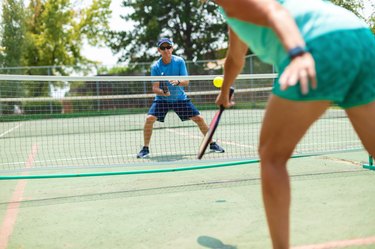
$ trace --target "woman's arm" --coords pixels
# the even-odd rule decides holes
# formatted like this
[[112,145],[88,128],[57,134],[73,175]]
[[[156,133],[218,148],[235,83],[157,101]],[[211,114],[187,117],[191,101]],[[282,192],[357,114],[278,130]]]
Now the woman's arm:
[[[291,55],[295,52],[305,48],[306,44],[293,18],[287,10],[275,0],[216,0],[215,2],[222,6],[228,16],[231,17],[258,25],[269,27],[276,33],[286,51]],[[291,62],[282,74],[279,81],[283,90],[300,82],[300,85],[302,93],[307,93],[308,89],[309,79],[313,88],[316,88],[317,84],[316,80],[315,63],[310,53],[306,52],[298,52],[296,56],[291,56]]]
[[305,43],[294,20],[287,10],[275,0],[216,0],[217,3],[222,6],[228,16],[231,17],[258,25],[272,28],[279,38],[284,47],[287,51],[298,46],[304,47]]
[[224,65],[224,77],[223,84],[221,88],[221,92],[217,98],[216,104],[225,106],[226,108],[234,104],[230,103],[229,96],[229,89],[235,80],[239,73],[241,73],[244,63],[244,59],[248,49],[247,45],[239,39],[239,38],[229,27],[229,43],[226,58]]

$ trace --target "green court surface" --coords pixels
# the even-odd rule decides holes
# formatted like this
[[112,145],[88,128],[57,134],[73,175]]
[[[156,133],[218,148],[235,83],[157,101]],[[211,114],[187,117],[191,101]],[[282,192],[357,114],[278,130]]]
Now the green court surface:
[[[197,151],[202,140],[202,135],[194,122],[190,121],[181,122],[177,115],[173,113],[168,114],[165,123],[155,122],[150,148],[151,156],[147,159],[138,160],[136,156],[143,144],[143,127],[146,114],[115,115],[87,117],[28,120],[20,122],[0,122],[0,146],[3,150],[3,154],[0,158],[0,171],[7,171],[25,169],[26,161],[33,149],[37,150],[32,168],[44,169],[59,168],[104,166],[105,168],[118,165],[122,166],[136,165],[140,166],[169,162],[180,164],[196,160]],[[207,153],[203,159],[216,161],[229,160],[242,160],[250,158],[257,158],[258,137],[264,110],[252,109],[229,110],[224,113],[220,126],[214,137],[226,150],[225,154]],[[344,151],[361,148],[361,144],[358,138],[345,115],[343,110],[332,108],[313,125],[295,151],[297,155],[320,153],[326,153],[332,151]],[[216,110],[201,111],[206,120],[212,120]]]
[[[135,249],[202,249],[206,248],[225,249],[266,249],[271,247],[260,192],[259,163],[235,166],[176,172],[97,177],[23,180],[0,180],[0,249],[32,248],[45,249],[75,248],[84,249],[118,248]],[[365,245],[366,239],[375,237],[375,171],[362,169],[362,162],[368,158],[364,151],[353,152],[292,159],[289,166],[292,183],[292,232],[291,242],[293,246],[320,245],[334,241],[344,243],[355,240],[360,242],[345,248],[355,249],[375,248],[375,240]],[[151,165],[130,167],[137,170],[162,168]],[[185,167],[180,163],[175,165],[167,163],[164,167]],[[323,247],[327,248],[343,248],[345,247]],[[5,239],[3,234],[10,234]]]

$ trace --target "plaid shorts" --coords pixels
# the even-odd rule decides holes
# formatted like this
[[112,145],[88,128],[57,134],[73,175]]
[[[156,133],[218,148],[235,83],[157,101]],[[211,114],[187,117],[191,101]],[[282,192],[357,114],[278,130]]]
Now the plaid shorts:
[[[347,108],[367,104],[375,100],[375,37],[369,29],[358,29],[354,30],[348,30],[336,31],[319,37],[311,41],[307,42],[307,48],[315,59],[318,85],[317,89],[309,89],[309,93],[306,96],[301,93],[299,84],[284,91],[280,90],[280,85],[277,78],[275,82],[273,92],[277,96],[291,100],[299,101],[326,100],[332,101],[343,108]],[[289,63],[289,60],[284,62],[279,66],[281,73]]]

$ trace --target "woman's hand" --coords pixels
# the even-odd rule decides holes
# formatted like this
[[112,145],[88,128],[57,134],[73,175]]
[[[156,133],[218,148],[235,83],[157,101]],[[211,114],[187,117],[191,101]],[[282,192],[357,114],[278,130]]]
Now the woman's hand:
[[293,58],[282,74],[279,80],[282,90],[286,90],[288,87],[296,85],[299,81],[302,94],[307,94],[309,89],[309,81],[313,89],[316,89],[317,85],[316,76],[315,65],[315,61],[310,53],[307,52],[294,58]]
[[233,97],[233,95],[231,99],[229,99],[229,94],[230,93],[221,91],[217,97],[216,101],[215,103],[219,106],[223,106],[224,108],[228,108],[233,106],[236,103],[232,101]]

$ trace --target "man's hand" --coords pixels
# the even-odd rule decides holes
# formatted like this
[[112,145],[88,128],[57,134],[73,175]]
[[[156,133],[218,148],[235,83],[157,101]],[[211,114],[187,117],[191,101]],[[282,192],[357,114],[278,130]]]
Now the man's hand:
[[174,86],[179,86],[181,83],[181,81],[177,80],[171,80],[169,81],[171,85],[172,84]]

